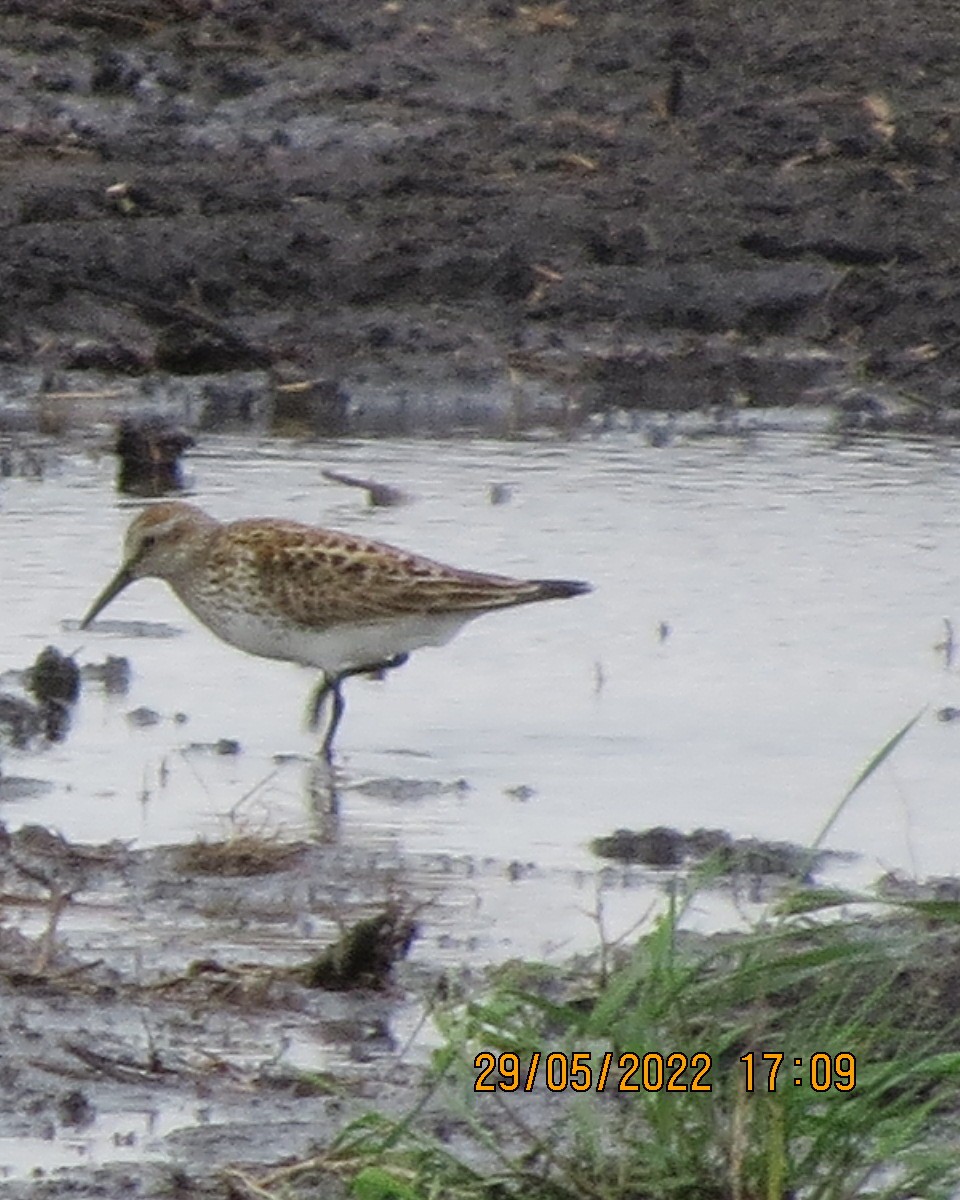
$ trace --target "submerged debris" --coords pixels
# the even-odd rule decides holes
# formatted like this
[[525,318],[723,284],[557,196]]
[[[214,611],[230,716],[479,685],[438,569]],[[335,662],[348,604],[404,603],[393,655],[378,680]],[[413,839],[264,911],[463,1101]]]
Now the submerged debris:
[[684,835],[675,829],[657,826],[643,831],[617,830],[610,836],[595,838],[591,844],[594,853],[601,857],[611,858],[624,862],[637,862],[653,866],[677,866],[683,858],[686,841]]
[[944,633],[943,639],[934,645],[934,650],[943,656],[944,669],[949,670],[953,668],[957,645],[953,623],[948,617],[943,617]]
[[129,660],[124,656],[108,655],[103,663],[86,663],[80,669],[83,680],[102,684],[106,692],[113,695],[124,694],[129,690],[132,674]]
[[[192,742],[184,748],[184,752],[209,753],[224,757],[238,756],[242,751],[242,746],[237,739],[222,737],[214,742]],[[180,713],[174,715],[175,724],[185,724],[189,719],[186,714]]]
[[54,783],[49,780],[19,776],[7,775],[0,771],[0,802],[19,801],[31,799],[49,792],[55,787]]
[[411,914],[398,904],[390,903],[381,911],[345,929],[336,943],[297,970],[297,978],[305,987],[332,990],[348,990],[361,988],[381,990],[388,985],[394,964],[406,956],[419,930]]
[[96,1108],[82,1090],[74,1089],[59,1098],[57,1105],[58,1118],[64,1126],[75,1129],[83,1129],[93,1124],[97,1114]]
[[5,891],[40,888],[45,893],[49,907],[46,927],[37,943],[37,952],[29,971],[30,975],[46,975],[57,956],[55,940],[60,916],[76,894],[101,884],[105,875],[118,873],[128,862],[128,846],[120,842],[97,846],[71,844],[63,836],[40,825],[28,824],[11,834],[4,823],[0,823],[0,885]]
[[161,715],[157,711],[146,706],[140,706],[131,710],[126,714],[126,718],[129,723],[136,728],[145,728],[156,725],[162,720]]
[[73,657],[65,655],[49,644],[38,656],[28,673],[27,688],[37,701],[43,720],[45,733],[49,740],[56,742],[63,740],[69,729],[71,708],[79,696],[81,683],[80,671]]
[[8,693],[0,693],[0,737],[17,749],[24,749],[45,731],[45,724],[42,711],[24,698]]
[[397,506],[407,503],[410,497],[397,487],[372,480],[358,478],[330,469],[324,469],[321,473],[325,479],[348,486],[366,490],[368,503],[372,507],[384,507]]
[[753,838],[736,839],[724,830],[698,829],[687,835],[673,828],[659,826],[639,831],[620,829],[610,835],[592,839],[591,848],[598,856],[626,863],[641,863],[649,866],[668,867],[707,862],[724,875],[774,875],[792,879],[807,880],[826,854],[785,842],[771,842]]
[[471,786],[467,780],[462,778],[448,782],[438,780],[396,777],[377,777],[352,785],[351,790],[375,799],[393,802],[412,802],[445,795],[464,795],[471,790]]
[[60,834],[38,824],[26,824],[11,835],[4,824],[0,822],[0,872],[11,872],[13,877],[37,884],[52,894],[70,897],[76,893],[97,885],[105,875],[119,872],[129,860],[129,845],[120,841],[94,845],[70,842]]
[[114,449],[119,459],[117,490],[126,494],[155,497],[183,490],[183,480],[180,459],[184,451],[195,444],[193,437],[159,417],[147,417],[138,419],[123,419],[118,428]]
[[30,669],[28,686],[35,699],[42,704],[53,702],[68,705],[76,702],[80,691],[80,672],[73,657],[65,655],[49,644],[39,655]]

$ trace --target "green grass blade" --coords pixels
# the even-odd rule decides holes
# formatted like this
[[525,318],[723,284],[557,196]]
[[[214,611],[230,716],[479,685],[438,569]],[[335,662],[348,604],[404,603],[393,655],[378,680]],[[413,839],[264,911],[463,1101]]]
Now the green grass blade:
[[871,758],[859,773],[851,785],[832,811],[811,845],[810,850],[818,849],[847,805],[856,793],[890,756],[923,716],[926,710],[922,709],[895,733]]

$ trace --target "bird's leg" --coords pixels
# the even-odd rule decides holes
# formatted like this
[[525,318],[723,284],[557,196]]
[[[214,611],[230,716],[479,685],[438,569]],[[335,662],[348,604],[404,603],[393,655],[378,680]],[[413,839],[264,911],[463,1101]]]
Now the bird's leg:
[[403,665],[410,656],[406,653],[400,653],[388,659],[380,662],[348,668],[334,676],[323,675],[311,699],[308,710],[308,724],[311,731],[318,728],[322,709],[328,695],[333,696],[331,717],[321,745],[322,754],[328,761],[331,757],[334,736],[345,709],[345,702],[341,689],[344,680],[357,675],[376,675]]
[[345,703],[341,689],[341,683],[347,672],[333,679],[330,689],[333,696],[331,718],[321,745],[321,751],[324,758],[329,762],[332,758],[332,749],[335,733],[345,710]]
[[307,711],[307,728],[314,732],[319,726],[322,709],[328,695],[333,689],[337,677],[332,678],[322,674],[316,688],[311,697]]
[[377,675],[389,670],[398,668],[408,660],[410,654],[400,653],[385,661],[347,669],[333,677],[322,675],[308,706],[307,723],[309,729],[314,730],[318,728],[323,706],[329,694],[337,691],[340,681],[356,675]]

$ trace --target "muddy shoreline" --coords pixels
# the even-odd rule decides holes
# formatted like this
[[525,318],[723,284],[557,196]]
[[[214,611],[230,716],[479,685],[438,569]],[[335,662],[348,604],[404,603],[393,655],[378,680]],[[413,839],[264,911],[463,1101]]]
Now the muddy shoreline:
[[46,418],[74,419],[74,392],[135,394],[145,378],[161,390],[184,378],[225,374],[225,417],[241,423],[265,403],[317,433],[486,426],[503,432],[543,418],[573,426],[596,411],[842,401],[851,386],[877,395],[883,412],[907,410],[915,427],[937,430],[953,408],[960,311],[955,293],[956,60],[951,6],[927,0],[905,14],[890,7],[868,24],[821,0],[775,11],[755,4],[541,5],[485,2],[321,5],[96,0],[91,4],[0,4],[3,180],[0,184],[0,359],[33,398],[47,395]]
[[[313,1146],[327,1143],[346,1120],[374,1104],[396,1107],[409,1095],[414,1071],[397,1065],[389,1025],[402,994],[399,982],[384,990],[331,991],[304,987],[291,967],[290,951],[303,962],[318,946],[336,939],[339,919],[349,921],[397,891],[399,865],[336,848],[294,843],[271,862],[268,841],[259,867],[220,861],[221,875],[179,847],[137,853],[119,845],[94,847],[52,845],[27,827],[12,838],[13,858],[65,884],[83,885],[61,916],[55,939],[4,929],[2,950],[5,1098],[0,1110],[0,1141],[26,1139],[14,1158],[22,1163],[31,1141],[48,1139],[55,1162],[84,1159],[88,1143],[97,1162],[110,1161],[110,1129],[117,1165],[63,1171],[33,1170],[34,1179],[6,1180],[8,1195],[103,1194],[166,1195],[179,1179],[178,1195],[202,1195],[229,1162],[266,1163],[308,1155]],[[54,909],[49,891],[17,871],[5,855],[4,901],[46,926]],[[290,1044],[312,1051],[313,1067],[290,1066]],[[318,1036],[326,1048],[321,1062],[315,1051]],[[77,864],[90,873],[78,881]]]
[[[7,919],[0,933],[0,1005],[4,1084],[0,1115],[0,1155],[9,1161],[3,1195],[25,1200],[126,1195],[145,1198],[257,1196],[256,1180],[317,1160],[301,1185],[291,1180],[292,1195],[345,1198],[360,1160],[336,1148],[349,1124],[373,1112],[386,1121],[417,1111],[416,1127],[481,1171],[498,1166],[463,1116],[465,1104],[508,1144],[556,1122],[559,1098],[542,1088],[518,1097],[465,1097],[457,1076],[439,1082],[429,1069],[430,1051],[442,1041],[430,1026],[430,1009],[481,993],[497,977],[553,996],[591,994],[599,969],[593,955],[562,967],[511,960],[494,972],[447,967],[399,949],[380,986],[316,987],[303,968],[362,919],[394,904],[436,945],[438,927],[454,942],[464,934],[455,891],[497,865],[437,858],[416,864],[417,888],[408,881],[414,861],[330,842],[286,842],[241,831],[232,839],[138,850],[117,842],[98,846],[73,844],[34,825],[0,837],[0,885]],[[957,1013],[951,956],[932,962],[923,936],[902,921],[878,919],[859,928],[881,948],[906,940],[897,980],[916,994],[916,1008],[953,1022]],[[708,887],[733,890],[746,904],[791,894],[802,876],[756,857],[760,844],[750,844],[752,862],[731,863]],[[956,879],[919,884],[890,876],[876,891],[892,904],[943,905],[956,901]],[[688,935],[696,945],[733,945],[736,934]],[[646,867],[604,867],[608,887],[619,873],[651,871]],[[664,889],[683,888],[684,874],[660,875]],[[672,831],[654,829],[635,835],[644,846]],[[72,889],[71,900],[57,906],[56,887]],[[520,1125],[511,1120],[511,1105],[523,1111]],[[828,907],[839,900],[827,890],[820,894]],[[789,848],[779,843],[769,853],[781,857]]]

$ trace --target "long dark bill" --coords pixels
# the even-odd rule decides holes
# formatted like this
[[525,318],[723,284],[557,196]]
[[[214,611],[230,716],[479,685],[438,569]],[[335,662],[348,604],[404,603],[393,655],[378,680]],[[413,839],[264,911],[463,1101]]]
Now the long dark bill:
[[135,579],[128,566],[123,566],[94,602],[80,624],[80,629],[86,629],[90,624],[109,603]]

